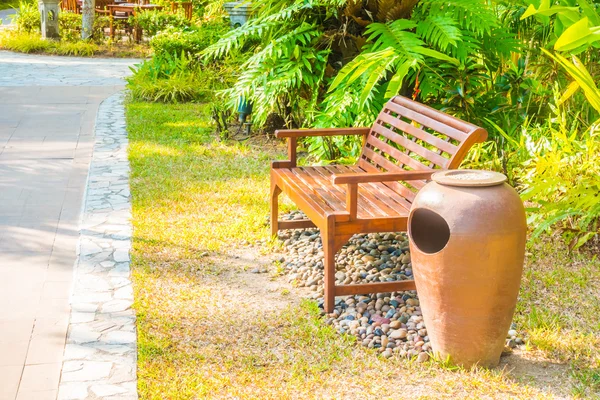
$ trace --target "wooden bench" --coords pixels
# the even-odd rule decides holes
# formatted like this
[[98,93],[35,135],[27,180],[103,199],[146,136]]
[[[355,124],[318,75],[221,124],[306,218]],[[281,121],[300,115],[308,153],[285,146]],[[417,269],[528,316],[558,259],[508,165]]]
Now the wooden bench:
[[[410,280],[350,285],[335,285],[335,253],[356,233],[366,233],[406,231],[409,210],[417,191],[425,185],[432,173],[441,170],[458,168],[472,144],[484,141],[487,137],[486,130],[401,96],[396,96],[387,103],[371,128],[339,128],[304,130],[281,130],[276,132],[277,138],[288,138],[288,160],[271,162],[271,234],[276,236],[279,229],[299,229],[316,227],[320,229],[324,252],[325,284],[325,312],[333,312],[335,296],[399,291],[415,289],[414,281]],[[303,136],[363,135],[362,153],[356,166],[338,165],[297,167],[296,158],[297,139]],[[283,192],[310,218],[305,220],[284,221],[278,219],[278,196]]]

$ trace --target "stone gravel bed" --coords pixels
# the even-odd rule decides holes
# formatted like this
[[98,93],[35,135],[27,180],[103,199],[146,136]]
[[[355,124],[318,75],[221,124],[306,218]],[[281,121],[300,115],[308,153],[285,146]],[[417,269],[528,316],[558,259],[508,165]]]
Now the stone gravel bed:
[[[325,316],[326,323],[333,326],[341,334],[347,333],[357,337],[358,342],[366,347],[376,349],[381,356],[388,358],[396,354],[401,357],[414,358],[420,362],[428,361],[430,355],[431,347],[416,291],[399,292],[337,297],[334,312]],[[336,255],[336,285],[395,281],[413,279],[408,239],[405,233],[384,233],[380,234],[355,234],[350,240]],[[307,287],[313,292],[309,297],[318,301],[321,307],[323,302],[324,280],[323,250],[319,229],[313,229],[280,231],[279,237],[283,242],[284,254],[278,261],[287,273],[287,278],[295,287]],[[514,348],[524,343],[513,325],[507,335],[507,346]],[[293,220],[305,219],[303,213],[295,211],[281,216],[282,219]]]

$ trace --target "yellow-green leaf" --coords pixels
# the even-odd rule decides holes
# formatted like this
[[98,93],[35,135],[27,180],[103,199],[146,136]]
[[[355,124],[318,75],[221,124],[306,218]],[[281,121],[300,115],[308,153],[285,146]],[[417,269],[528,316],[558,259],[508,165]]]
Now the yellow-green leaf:
[[589,21],[587,17],[585,17],[573,25],[566,29],[563,33],[558,39],[555,44],[555,49],[559,51],[567,51],[578,47],[588,42],[589,37],[592,33],[589,26]]
[[558,106],[562,104],[566,101],[578,90],[580,86],[578,82],[576,81],[572,81],[569,85],[565,91],[562,95],[558,102]]

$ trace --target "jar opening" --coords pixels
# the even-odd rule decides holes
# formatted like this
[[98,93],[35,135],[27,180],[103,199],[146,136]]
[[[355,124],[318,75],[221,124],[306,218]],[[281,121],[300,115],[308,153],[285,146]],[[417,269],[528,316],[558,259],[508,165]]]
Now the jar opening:
[[450,229],[445,219],[441,216],[433,211],[426,209],[417,209],[413,211],[409,224],[409,236],[415,246],[422,252],[428,254],[436,253],[442,250],[446,245],[450,238]]

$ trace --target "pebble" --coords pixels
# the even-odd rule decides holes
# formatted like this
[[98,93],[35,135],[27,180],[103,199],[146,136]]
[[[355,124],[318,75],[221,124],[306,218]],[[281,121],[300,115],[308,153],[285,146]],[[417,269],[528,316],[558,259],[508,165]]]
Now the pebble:
[[397,329],[401,327],[402,323],[400,321],[396,320],[395,321],[391,321],[389,326],[390,326],[391,329]]
[[408,332],[404,329],[398,329],[400,330],[396,330],[391,333],[390,336],[393,339],[403,339],[407,338]]

